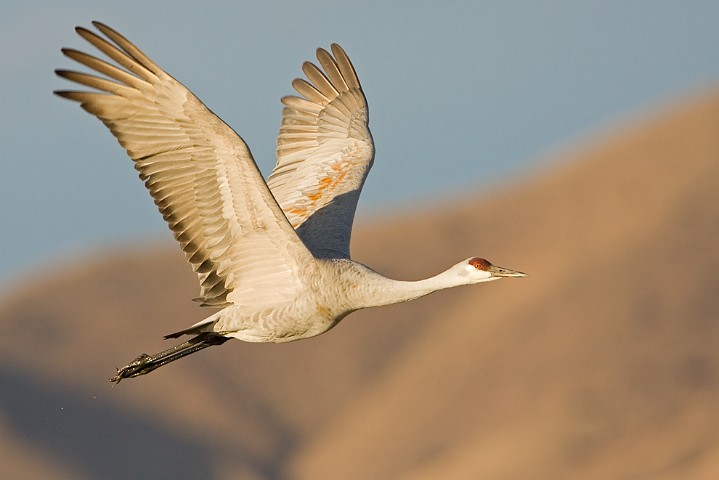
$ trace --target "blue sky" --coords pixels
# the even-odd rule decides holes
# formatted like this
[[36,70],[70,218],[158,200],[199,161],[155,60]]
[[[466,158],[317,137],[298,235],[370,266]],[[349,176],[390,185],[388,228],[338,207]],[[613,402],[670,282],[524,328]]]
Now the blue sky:
[[97,18],[119,30],[194,92],[245,139],[265,175],[272,169],[281,109],[279,97],[292,93],[290,83],[318,47],[340,42],[354,61],[370,104],[370,122],[377,148],[376,160],[359,204],[362,218],[419,201],[425,204],[493,185],[540,168],[549,153],[627,118],[719,83],[719,1],[520,1],[516,2],[261,1],[158,2],[146,1],[10,1],[0,6],[0,144],[2,148],[0,198],[3,232],[0,253],[0,282],[12,285],[14,273],[27,280],[46,265],[77,259],[111,246],[171,241],[171,236],[122,149],[99,122],[71,103],[50,95],[69,84],[53,75],[54,68],[76,67],[58,51],[63,46],[92,50],[72,29]]

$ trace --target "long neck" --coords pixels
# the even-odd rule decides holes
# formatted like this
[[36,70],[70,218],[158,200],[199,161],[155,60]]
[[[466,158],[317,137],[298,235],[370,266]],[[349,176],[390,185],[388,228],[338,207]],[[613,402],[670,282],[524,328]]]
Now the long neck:
[[388,278],[374,272],[372,276],[358,288],[356,300],[359,304],[358,308],[364,308],[388,305],[409,301],[426,295],[439,290],[466,284],[467,282],[450,271],[446,271],[434,276],[420,281],[401,281]]

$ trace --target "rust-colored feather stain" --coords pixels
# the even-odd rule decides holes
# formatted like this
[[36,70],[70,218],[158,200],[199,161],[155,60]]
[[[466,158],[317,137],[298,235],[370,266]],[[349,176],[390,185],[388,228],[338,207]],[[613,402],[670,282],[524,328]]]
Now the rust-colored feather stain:
[[305,194],[304,197],[309,202],[301,202],[302,204],[287,209],[287,212],[299,218],[291,219],[293,227],[297,228],[301,224],[314,212],[318,209],[318,203],[322,202],[322,198],[330,198],[334,197],[335,190],[340,186],[344,184],[345,178],[353,165],[352,161],[345,160],[330,165],[331,172],[319,180],[316,190],[311,193]]

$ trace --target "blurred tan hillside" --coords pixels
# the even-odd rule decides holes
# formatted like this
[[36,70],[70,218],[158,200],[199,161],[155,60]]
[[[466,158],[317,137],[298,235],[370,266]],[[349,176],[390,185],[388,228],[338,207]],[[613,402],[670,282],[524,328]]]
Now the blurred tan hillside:
[[325,336],[287,345],[257,345],[232,341],[112,388],[106,378],[141,351],[152,353],[169,345],[160,338],[209,314],[189,301],[199,288],[179,249],[169,244],[83,259],[76,266],[44,273],[0,302],[0,477],[44,479],[210,478],[371,479],[719,479],[719,90],[621,128],[562,158],[553,169],[491,196],[458,201],[413,214],[405,212],[356,229],[353,241],[354,256],[390,277],[414,279],[430,275],[467,256],[482,255],[500,265],[529,272],[532,276],[441,292],[412,303],[355,313]]

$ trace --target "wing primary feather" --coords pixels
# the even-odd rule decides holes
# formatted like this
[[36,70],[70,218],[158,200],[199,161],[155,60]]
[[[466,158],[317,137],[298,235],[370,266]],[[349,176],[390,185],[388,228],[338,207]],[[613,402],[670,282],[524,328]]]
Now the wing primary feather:
[[110,27],[98,21],[92,21],[93,25],[134,59],[140,63],[154,74],[158,76],[166,75],[166,73],[139,49],[122,35]]
[[[315,115],[319,114],[322,110],[322,105],[308,101],[307,99],[294,96],[285,96],[281,98],[281,102],[287,107],[294,110],[299,111],[305,112],[310,114]],[[288,115],[292,111],[287,110]]]
[[133,89],[119,83],[85,73],[74,71],[60,69],[55,71],[57,75],[71,81],[99,90],[127,97],[133,92]]
[[133,59],[116,47],[111,44],[106,40],[94,33],[82,27],[77,27],[76,30],[79,35],[103,53],[126,69],[144,79],[151,82],[156,77],[154,73]]
[[292,85],[295,90],[306,98],[306,99],[315,104],[323,105],[327,104],[331,100],[324,95],[324,94],[309,83],[302,79],[298,78],[292,81]]
[[336,88],[338,90],[343,92],[349,89],[341,73],[337,64],[330,54],[324,49],[321,48],[317,50],[317,57],[328,78]]
[[320,69],[315,65],[310,62],[304,62],[302,68],[309,81],[314,85],[316,89],[320,91],[326,98],[331,99],[336,97],[340,94]]
[[361,89],[361,86],[355,70],[348,56],[342,47],[335,43],[332,43],[331,48],[340,71],[347,84],[350,89]]
[[60,49],[65,56],[72,59],[85,66],[109,77],[138,89],[148,88],[148,84],[138,77],[128,73],[108,63],[93,56],[77,50],[66,48]]

